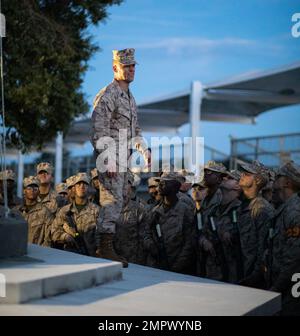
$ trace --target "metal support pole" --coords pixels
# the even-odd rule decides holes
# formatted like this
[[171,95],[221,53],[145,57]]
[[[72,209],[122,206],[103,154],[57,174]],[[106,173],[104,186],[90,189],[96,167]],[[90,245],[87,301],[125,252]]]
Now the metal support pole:
[[18,171],[17,188],[17,196],[21,198],[22,198],[23,194],[23,187],[24,169],[24,157],[21,151],[19,149],[18,154]]
[[[196,145],[196,138],[200,136],[199,127],[200,120],[201,116],[201,108],[203,93],[203,84],[199,81],[193,81],[191,86],[190,101],[189,109],[190,127],[191,147],[190,149],[189,168],[192,172],[193,170],[199,177],[200,166],[200,162],[196,162],[196,158],[201,156],[196,155],[197,146]],[[201,148],[202,152],[205,148]]]
[[61,182],[62,180],[62,167],[63,161],[62,163],[63,157],[63,136],[62,132],[58,132],[57,135],[56,140],[56,144],[55,163],[55,184],[57,184]]
[[230,145],[231,143],[230,150],[230,155],[229,170],[231,170],[235,169],[234,166],[234,149],[233,151],[234,138],[231,136],[229,136],[230,140]]

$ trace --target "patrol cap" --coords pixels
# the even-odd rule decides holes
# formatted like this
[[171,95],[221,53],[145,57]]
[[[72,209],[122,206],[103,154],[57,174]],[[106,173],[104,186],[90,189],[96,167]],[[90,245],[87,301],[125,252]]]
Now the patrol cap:
[[163,164],[163,165],[159,173],[159,177],[160,176],[164,173],[167,173],[174,172],[175,166],[174,168],[174,164]]
[[93,179],[97,177],[98,177],[98,172],[97,168],[95,168],[90,171],[91,179]]
[[295,163],[296,162],[291,161],[289,162],[288,162],[279,168],[278,173],[277,171],[277,176],[285,176],[290,178],[295,183],[300,185],[300,166]]
[[160,178],[156,178],[156,180],[175,180],[179,182],[181,184],[185,182],[185,177],[175,172],[164,172],[161,176]]
[[113,60],[122,64],[125,65],[137,64],[134,57],[135,51],[135,49],[133,48],[125,48],[127,49],[119,50],[113,50]]
[[268,168],[263,165],[263,164],[256,160],[251,163],[249,163],[241,164],[241,169],[247,172],[252,174],[256,174],[261,175],[267,182],[269,179],[269,172]]
[[195,178],[195,174],[193,172],[189,171],[186,169],[182,169],[178,171],[178,174],[184,177],[185,178],[185,182],[189,183],[193,183],[193,182]]
[[90,180],[87,174],[85,173],[79,172],[81,173],[76,174],[75,176],[74,185],[80,182],[84,182],[88,184],[90,183]]
[[218,173],[225,175],[226,175],[226,167],[221,163],[220,163],[210,160],[204,166],[204,170],[208,170],[213,172]]
[[31,185],[37,185],[35,186],[39,187],[40,183],[37,177],[35,176],[28,176],[30,177],[25,177],[23,180],[23,187],[25,188]]
[[46,171],[47,173],[52,174],[53,170],[53,168],[51,164],[47,162],[42,162],[38,164],[36,170],[38,175],[41,171]]
[[159,178],[155,177],[152,177],[148,178],[148,188],[153,187],[157,187],[159,183],[159,181],[157,179]]
[[74,175],[66,179],[66,182],[67,188],[70,188],[74,186],[75,184],[75,180],[76,176]]
[[241,176],[241,172],[238,170],[231,170],[226,172],[227,176],[228,176],[233,179],[237,181],[239,181]]
[[66,183],[60,183],[56,185],[55,188],[55,189],[58,194],[63,192],[67,193],[67,190],[68,188]]
[[0,180],[10,180],[15,181],[16,177],[14,172],[13,171],[9,169],[10,170],[1,171],[0,174]]

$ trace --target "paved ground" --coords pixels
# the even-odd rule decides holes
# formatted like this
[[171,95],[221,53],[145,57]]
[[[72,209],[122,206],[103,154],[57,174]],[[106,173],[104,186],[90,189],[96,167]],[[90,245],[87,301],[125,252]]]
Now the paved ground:
[[95,316],[148,315],[193,315],[272,315],[280,310],[280,294],[227,284],[200,278],[173,273],[131,264],[128,269],[123,269],[123,279],[106,283],[95,287],[37,300],[22,304],[0,304],[0,315],[90,315]]
[[6,279],[6,297],[0,299],[0,305],[6,303],[19,303],[72,291],[88,288],[113,280],[122,278],[122,268],[120,263],[102,259],[88,257],[77,254],[31,244],[28,247],[28,254],[22,257],[7,259],[0,259],[0,273],[4,275]]

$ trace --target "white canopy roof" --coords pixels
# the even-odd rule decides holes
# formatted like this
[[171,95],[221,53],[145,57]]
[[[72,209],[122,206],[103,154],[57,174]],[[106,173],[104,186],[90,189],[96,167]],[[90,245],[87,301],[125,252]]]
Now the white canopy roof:
[[[246,123],[254,122],[255,118],[260,114],[268,110],[288,105],[300,103],[300,62],[274,70],[261,72],[210,85],[204,86],[203,96],[201,108],[201,119],[209,121],[226,121]],[[142,129],[153,131],[168,128],[176,128],[189,121],[189,111],[190,91],[186,90],[171,95],[155,99],[139,104],[139,118]]]

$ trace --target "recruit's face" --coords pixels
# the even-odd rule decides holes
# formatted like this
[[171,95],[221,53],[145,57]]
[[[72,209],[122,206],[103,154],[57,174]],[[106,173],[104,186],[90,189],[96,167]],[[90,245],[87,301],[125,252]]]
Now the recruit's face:
[[192,193],[192,197],[194,201],[198,201],[198,202],[203,200],[205,197],[207,193],[207,189],[199,186],[195,186],[194,188],[193,186]]
[[241,189],[239,185],[239,181],[232,179],[226,179],[228,180],[223,180],[222,185],[225,189],[230,190],[236,190],[237,192],[241,192]]
[[30,185],[25,188],[24,189],[24,195],[26,199],[31,200],[36,200],[39,194],[39,187],[36,185]]
[[227,204],[240,196],[241,189],[237,181],[233,179],[226,179],[228,180],[223,180],[220,186],[220,189],[222,193],[222,205]]
[[135,64],[128,65],[124,65],[119,63],[115,63],[113,66],[114,73],[114,77],[116,80],[120,80],[130,83],[134,80],[135,72]]
[[94,177],[96,178],[93,178],[92,183],[94,188],[98,190],[100,189],[100,183],[98,177]]
[[204,182],[207,187],[213,187],[220,183],[221,183],[222,179],[219,173],[211,171],[212,170],[205,169],[204,172]]
[[158,193],[157,188],[156,186],[152,186],[148,187],[148,192],[153,199],[155,199],[155,198],[157,194]]
[[90,186],[86,183],[82,181],[80,182],[78,182],[74,187],[75,191],[75,195],[80,198],[84,198],[87,197],[88,191],[88,186]]
[[241,173],[241,177],[239,182],[239,186],[242,188],[251,188],[255,182],[255,175],[246,171],[244,171]]
[[52,175],[45,171],[40,171],[37,176],[41,184],[50,184],[52,180]]
[[161,180],[159,183],[158,191],[161,196],[166,196],[170,195],[174,193],[176,194],[178,192],[180,185],[181,184],[177,181],[173,180]]
[[188,182],[184,182],[184,184],[183,182],[180,188],[180,191],[184,192],[188,192],[192,187],[192,183]]
[[162,197],[158,190],[158,186],[152,186],[148,188],[148,191],[151,197],[157,201],[160,201]]

